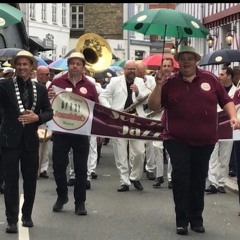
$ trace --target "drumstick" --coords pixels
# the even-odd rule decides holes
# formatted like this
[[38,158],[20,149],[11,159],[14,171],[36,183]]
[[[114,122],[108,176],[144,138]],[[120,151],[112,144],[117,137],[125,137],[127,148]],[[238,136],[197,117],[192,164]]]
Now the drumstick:
[[44,134],[44,138],[43,139],[41,152],[39,162],[38,177],[39,179],[41,168],[41,167],[43,160],[44,152],[46,143],[47,131],[49,130],[45,129]]

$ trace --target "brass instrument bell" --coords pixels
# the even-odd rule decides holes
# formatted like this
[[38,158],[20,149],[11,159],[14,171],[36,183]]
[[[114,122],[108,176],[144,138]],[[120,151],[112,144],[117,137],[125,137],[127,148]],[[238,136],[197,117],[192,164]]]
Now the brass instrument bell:
[[103,71],[108,69],[111,64],[112,60],[112,54],[111,49],[107,41],[102,37],[97,34],[91,33],[86,33],[79,38],[76,45],[75,50],[81,52],[84,56],[86,60],[86,65],[85,67],[91,72],[97,73],[98,72],[103,72]]

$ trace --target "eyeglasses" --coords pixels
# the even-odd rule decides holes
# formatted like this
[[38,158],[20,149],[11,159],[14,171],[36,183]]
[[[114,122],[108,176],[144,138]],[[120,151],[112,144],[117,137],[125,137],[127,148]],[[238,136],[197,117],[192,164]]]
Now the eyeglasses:
[[49,76],[50,76],[50,73],[42,73],[42,75]]

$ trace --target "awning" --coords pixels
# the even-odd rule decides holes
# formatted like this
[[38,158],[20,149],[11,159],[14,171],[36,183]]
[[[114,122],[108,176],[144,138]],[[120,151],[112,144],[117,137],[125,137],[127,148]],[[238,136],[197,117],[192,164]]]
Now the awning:
[[29,35],[29,43],[30,49],[33,49],[39,51],[44,51],[55,50],[52,48],[45,48],[44,44],[42,40],[40,38],[31,36],[31,38]]

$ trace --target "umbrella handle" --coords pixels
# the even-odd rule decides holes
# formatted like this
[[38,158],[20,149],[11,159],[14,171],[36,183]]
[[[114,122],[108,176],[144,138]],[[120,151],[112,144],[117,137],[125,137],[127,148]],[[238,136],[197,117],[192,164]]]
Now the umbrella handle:
[[166,31],[167,27],[165,24],[164,36],[163,41],[163,45],[162,58],[162,63],[161,61],[159,69],[160,71],[163,62],[165,49],[165,45],[166,39],[165,41],[166,35]]

